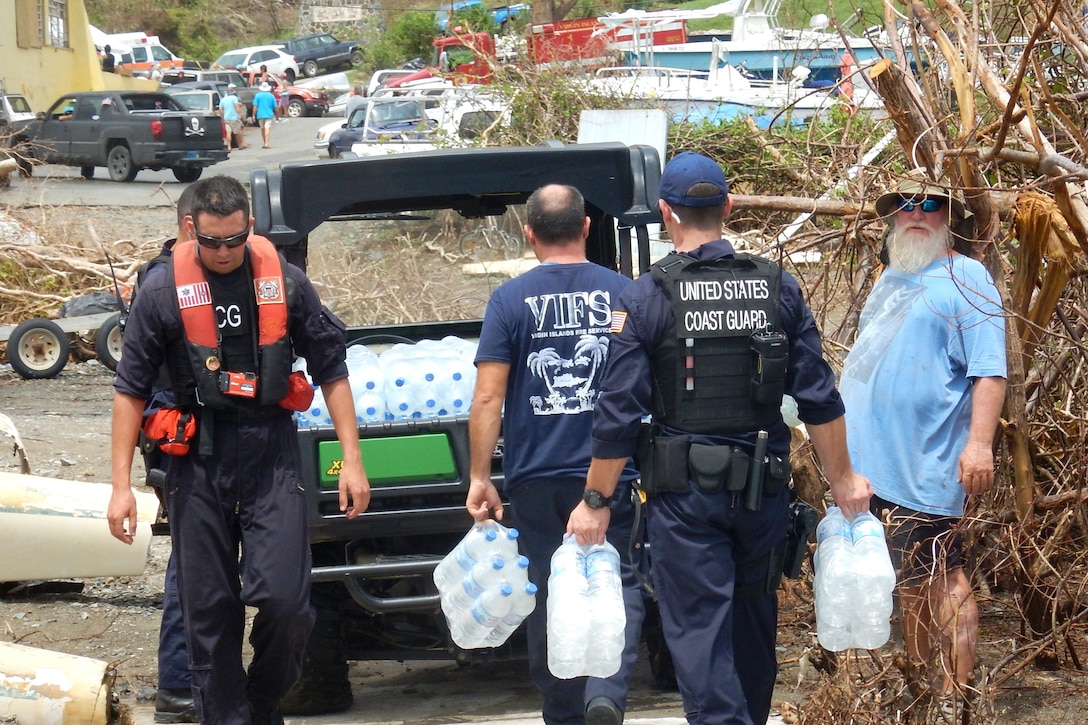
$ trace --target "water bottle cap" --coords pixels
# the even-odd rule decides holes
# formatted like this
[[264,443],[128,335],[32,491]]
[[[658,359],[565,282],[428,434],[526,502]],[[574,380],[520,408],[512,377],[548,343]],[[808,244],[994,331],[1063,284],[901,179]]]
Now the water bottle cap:
[[395,385],[398,387],[402,387],[406,384],[406,380],[403,378],[397,378],[395,381]]
[[488,542],[496,540],[497,536],[497,532],[492,528],[488,528],[485,532],[485,538]]
[[531,582],[526,584],[525,590],[526,594],[533,595],[537,593],[538,589],[537,585]]
[[508,540],[516,540],[519,536],[519,532],[517,528],[509,528],[507,531],[507,536]]
[[374,381],[367,381],[365,385],[366,389],[367,389],[371,390],[375,388],[375,384]]
[[526,570],[529,565],[530,561],[527,556],[522,555],[518,557],[518,566]]
[[512,588],[509,584],[505,583],[500,586],[500,593],[504,596],[510,596],[512,593]]
[[497,555],[492,558],[492,568],[496,570],[503,569],[505,565],[504,559],[500,556]]
[[462,380],[462,376],[460,372],[454,372],[452,378],[456,381]]

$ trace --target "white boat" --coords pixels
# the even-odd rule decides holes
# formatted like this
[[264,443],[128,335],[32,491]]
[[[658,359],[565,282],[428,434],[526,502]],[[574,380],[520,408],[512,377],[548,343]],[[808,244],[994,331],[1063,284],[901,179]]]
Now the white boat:
[[[850,101],[829,87],[807,88],[804,83],[808,73],[804,67],[795,68],[789,81],[781,80],[764,81],[750,78],[731,65],[713,62],[707,70],[698,71],[650,66],[622,66],[601,69],[587,82],[593,91],[615,98],[628,98],[634,106],[664,106],[674,119],[692,122],[703,120],[727,120],[741,115],[753,117],[763,128],[775,121],[805,123],[817,115],[848,103],[851,111],[878,112],[883,107],[878,97],[865,86],[855,88]],[[712,45],[711,58],[718,58],[720,51],[716,40]]]
[[628,55],[630,65],[670,67],[693,70],[707,69],[711,61],[712,42],[718,40],[719,47],[714,56],[718,61],[742,69],[750,75],[766,79],[785,78],[795,67],[807,67],[811,73],[809,83],[833,83],[839,79],[839,70],[843,54],[848,52],[859,66],[880,58],[881,49],[868,38],[846,33],[847,46],[838,32],[829,32],[827,15],[815,15],[806,29],[781,28],[776,17],[782,0],[729,0],[700,10],[627,11],[598,18],[605,25],[633,28],[637,37],[644,37],[661,23],[713,18],[723,16],[732,18],[732,32],[688,36],[688,42],[666,45],[643,44]]

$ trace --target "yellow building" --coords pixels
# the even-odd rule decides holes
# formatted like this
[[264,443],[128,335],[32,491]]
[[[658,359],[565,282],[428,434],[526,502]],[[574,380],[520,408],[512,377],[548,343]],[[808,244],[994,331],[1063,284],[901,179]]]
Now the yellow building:
[[0,84],[7,92],[24,94],[34,111],[44,111],[61,95],[69,92],[111,89],[153,90],[156,86],[150,81],[102,72],[95,47],[91,39],[89,22],[83,0],[0,0]]

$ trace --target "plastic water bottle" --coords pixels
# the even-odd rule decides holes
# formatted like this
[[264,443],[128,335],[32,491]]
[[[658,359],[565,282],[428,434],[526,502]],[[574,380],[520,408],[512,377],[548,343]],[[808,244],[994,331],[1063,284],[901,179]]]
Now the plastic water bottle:
[[522,588],[515,587],[512,596],[510,611],[502,618],[485,641],[486,645],[490,647],[497,647],[505,643],[509,637],[534,610],[536,606],[536,596],[538,589],[537,585],[528,581]]
[[498,537],[498,532],[492,521],[475,524],[450,553],[436,566],[433,576],[434,582],[439,591],[443,592],[453,588],[476,563],[486,558]]
[[585,674],[602,678],[611,676],[619,670],[625,637],[626,615],[623,599],[619,554],[612,544],[607,542],[590,546],[586,555],[587,594],[589,609],[590,631],[586,643]]
[[452,620],[461,612],[470,608],[475,600],[482,595],[485,590],[499,585],[504,582],[504,570],[505,562],[501,556],[494,555],[489,558],[478,562],[468,571],[464,573],[459,584],[448,588],[442,595],[442,605],[444,613]]
[[850,529],[852,539],[857,591],[854,607],[853,631],[855,646],[871,649],[879,648],[890,638],[890,621],[896,577],[884,536],[883,524],[871,513],[867,511],[854,517]]
[[837,507],[830,507],[817,528],[818,545],[815,560],[814,590],[818,639],[822,647],[832,651],[842,651],[853,646],[852,622],[853,618],[853,601],[856,591],[853,546],[848,523]]
[[508,560],[513,560],[517,559],[519,555],[518,548],[519,531],[515,528],[508,528],[496,522],[495,526],[498,532],[497,550],[502,556]]
[[585,556],[572,535],[567,535],[552,557],[547,609],[548,666],[553,675],[562,679],[568,679],[585,674],[586,644],[589,635],[588,598],[588,584],[585,574]]
[[509,584],[503,584],[499,587],[485,590],[474,602],[472,606],[455,619],[450,621],[451,634],[455,643],[464,650],[486,646],[487,638],[511,609],[511,597],[513,590]]

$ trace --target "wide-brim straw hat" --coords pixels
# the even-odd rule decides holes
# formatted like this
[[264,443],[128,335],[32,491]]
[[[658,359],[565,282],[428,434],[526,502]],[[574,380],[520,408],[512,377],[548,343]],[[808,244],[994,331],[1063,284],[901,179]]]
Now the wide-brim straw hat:
[[875,206],[878,214],[882,217],[887,217],[893,214],[898,210],[901,200],[914,198],[920,201],[927,197],[937,197],[947,199],[957,221],[972,215],[967,210],[960,191],[952,191],[936,182],[915,176],[911,178],[903,179],[894,189],[880,196],[876,201]]

